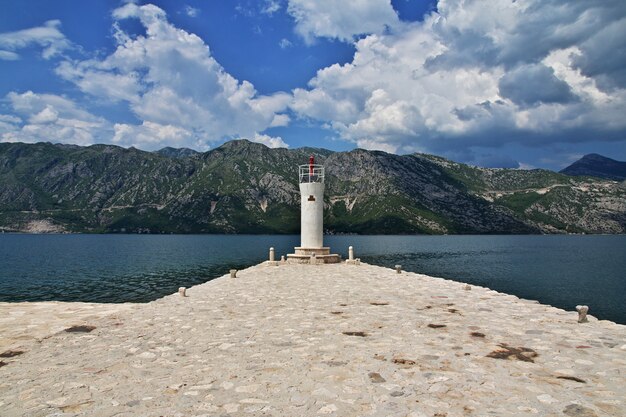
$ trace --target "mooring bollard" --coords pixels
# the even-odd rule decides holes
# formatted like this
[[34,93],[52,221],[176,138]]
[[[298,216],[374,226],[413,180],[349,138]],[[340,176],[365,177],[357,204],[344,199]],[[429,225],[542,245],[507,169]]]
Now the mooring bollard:
[[183,296],[181,297],[185,297],[187,296],[186,293],[186,287],[179,287],[178,291],[179,295]]
[[401,272],[401,270],[402,266],[400,265],[395,265],[395,269],[398,274],[402,273]]
[[314,253],[312,253],[310,259],[310,263],[311,265],[315,265],[317,261],[316,260],[316,254]]
[[285,257],[284,255],[281,255],[281,259],[280,261],[281,263],[285,263],[286,262]]
[[236,278],[237,270],[235,269],[231,269],[230,272],[230,278]]
[[346,259],[345,263],[348,265],[359,265],[360,263],[360,259],[354,257],[354,250],[353,246],[349,246],[348,249],[348,259]]
[[269,252],[269,260],[270,262],[274,262],[275,260],[275,251],[274,247],[270,247]]
[[578,319],[578,323],[583,323],[588,322],[587,315],[589,308],[588,306],[578,305],[576,307],[576,311],[577,311],[579,315]]

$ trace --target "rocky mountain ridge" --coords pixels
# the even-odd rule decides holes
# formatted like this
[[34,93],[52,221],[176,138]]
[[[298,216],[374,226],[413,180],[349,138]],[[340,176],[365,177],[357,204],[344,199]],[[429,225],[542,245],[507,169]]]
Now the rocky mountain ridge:
[[147,152],[110,145],[76,146],[72,145],[0,143],[0,230],[10,232],[161,233],[299,233],[299,199],[297,165],[306,164],[311,153],[326,167],[325,226],[329,233],[437,234],[584,233],[626,233],[626,188],[618,182],[586,177],[573,177],[544,170],[521,170],[477,168],[425,154],[401,155],[358,149],[348,152],[335,152],[317,148],[275,149],[240,139],[205,153],[172,149],[161,152]]
[[596,154],[587,154],[559,172],[567,175],[578,176],[590,176],[619,181],[626,180],[626,162],[618,161]]

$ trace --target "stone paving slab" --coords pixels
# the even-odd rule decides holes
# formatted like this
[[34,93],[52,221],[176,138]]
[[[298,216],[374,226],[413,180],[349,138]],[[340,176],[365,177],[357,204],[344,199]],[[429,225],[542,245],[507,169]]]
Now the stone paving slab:
[[142,304],[123,303],[117,304],[50,302],[28,302],[16,303],[0,302],[0,353],[5,351],[32,343],[38,343],[47,338],[72,326],[84,324],[99,318],[130,310]]
[[[263,264],[239,272],[236,278],[222,277],[187,290],[188,298],[175,294],[144,305],[128,305],[119,311],[109,305],[92,308],[92,314],[81,317],[79,332],[53,331],[38,342],[12,347],[0,368],[0,416],[388,416],[435,417],[474,416],[626,416],[626,326],[590,318],[590,323],[578,324],[576,314],[475,286],[466,291],[465,284],[411,273],[396,274],[394,270],[363,264],[290,265],[270,266]],[[29,321],[43,322],[51,315],[44,309],[34,309],[23,322],[24,315],[8,322],[0,320],[0,339]],[[1,305],[2,317],[13,309]]]

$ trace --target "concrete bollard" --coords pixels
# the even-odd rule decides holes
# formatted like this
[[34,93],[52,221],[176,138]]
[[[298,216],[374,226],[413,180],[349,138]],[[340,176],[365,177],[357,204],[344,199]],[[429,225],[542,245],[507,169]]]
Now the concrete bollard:
[[354,250],[353,246],[349,246],[348,251],[348,259],[346,259],[345,263],[348,265],[359,265],[360,263],[360,259],[354,257]]
[[401,265],[395,265],[396,272],[399,274],[401,273],[401,267],[402,269]]
[[587,315],[589,308],[588,306],[578,305],[576,307],[576,311],[577,311],[579,315],[578,319],[578,323],[584,323],[588,322]]
[[185,297],[187,296],[186,293],[186,287],[179,287],[178,291],[179,295],[183,296],[181,297]]
[[310,263],[311,265],[315,265],[317,261],[316,260],[316,254],[314,253],[312,253],[310,259]]
[[275,251],[274,247],[270,247],[269,252],[269,260],[270,262],[274,262],[275,260]]
[[235,269],[231,269],[230,272],[230,278],[236,278],[237,270]]
[[286,262],[284,254],[283,256],[282,254],[280,262],[283,263],[285,263]]

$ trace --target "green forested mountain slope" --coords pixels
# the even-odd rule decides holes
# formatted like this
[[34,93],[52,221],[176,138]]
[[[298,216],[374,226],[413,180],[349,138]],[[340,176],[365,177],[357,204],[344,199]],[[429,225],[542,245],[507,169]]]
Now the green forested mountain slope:
[[204,153],[169,148],[154,153],[105,145],[84,147],[44,143],[32,144],[0,143],[0,229],[6,231],[189,233],[299,233],[299,201],[297,166],[307,163],[310,154],[327,167],[325,225],[328,232],[343,233],[624,233],[626,229],[626,190],[620,182],[581,177],[572,177],[543,170],[532,171],[476,168],[429,155],[418,154],[401,156],[374,151],[334,152],[315,148],[271,149],[259,144],[242,140],[229,142],[214,150]]

